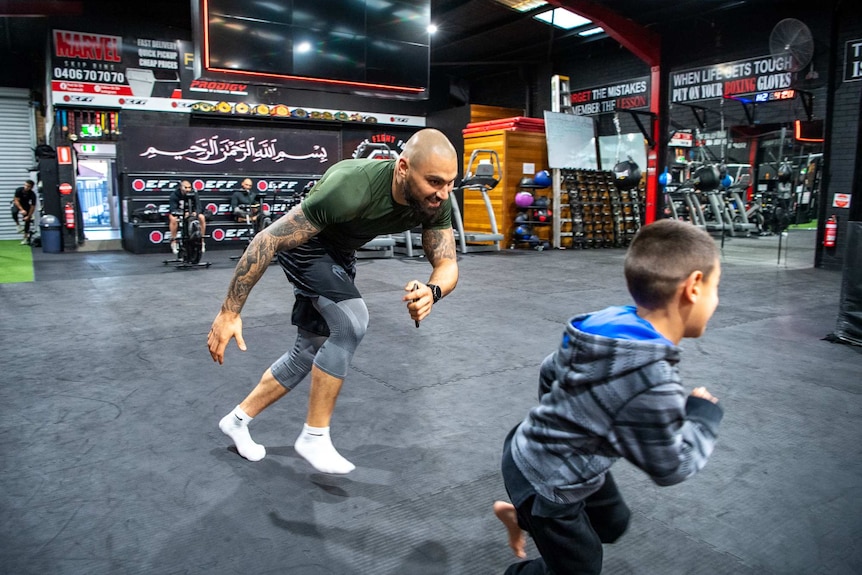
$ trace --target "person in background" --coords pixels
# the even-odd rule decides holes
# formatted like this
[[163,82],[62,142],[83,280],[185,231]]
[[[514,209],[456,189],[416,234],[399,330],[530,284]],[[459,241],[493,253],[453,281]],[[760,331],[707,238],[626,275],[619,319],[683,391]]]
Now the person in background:
[[230,202],[230,207],[231,213],[238,222],[246,223],[253,222],[255,233],[260,231],[260,223],[259,218],[263,212],[260,208],[260,202],[256,193],[252,191],[253,183],[251,179],[247,178],[241,182],[241,189],[233,192]]
[[[29,245],[32,235],[31,230],[37,202],[36,194],[33,189],[35,185],[33,180],[29,179],[25,181],[23,186],[16,189],[13,200],[13,216],[19,233],[23,232],[24,236],[21,242],[22,245]],[[23,229],[20,223],[23,222]]]
[[168,214],[171,250],[175,255],[178,254],[177,235],[179,223],[179,218],[175,214],[181,214],[188,208],[191,217],[196,217],[200,223],[201,237],[201,253],[205,253],[205,241],[206,219],[200,204],[200,200],[197,192],[193,191],[192,185],[188,180],[183,180],[180,184],[180,188],[172,191],[169,200],[169,210]]

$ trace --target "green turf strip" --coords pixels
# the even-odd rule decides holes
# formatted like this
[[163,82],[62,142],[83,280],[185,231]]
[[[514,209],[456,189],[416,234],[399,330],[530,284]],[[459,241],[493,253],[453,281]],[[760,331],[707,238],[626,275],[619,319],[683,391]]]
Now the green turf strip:
[[819,223],[815,220],[806,223],[798,224],[791,224],[789,227],[792,229],[817,229]]
[[17,283],[30,282],[34,281],[34,272],[32,256],[32,248],[27,245],[21,245],[19,240],[0,240],[0,283]]

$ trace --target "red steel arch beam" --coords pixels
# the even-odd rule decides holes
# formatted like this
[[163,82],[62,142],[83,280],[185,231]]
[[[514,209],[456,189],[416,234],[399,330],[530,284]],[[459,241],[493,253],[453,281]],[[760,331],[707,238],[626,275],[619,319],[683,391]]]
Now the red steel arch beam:
[[651,67],[660,65],[660,37],[651,30],[640,25],[629,19],[625,18],[597,3],[587,0],[548,0],[549,4],[567,9],[589,19],[595,24],[602,27],[606,33]]
[[660,36],[648,29],[592,1],[586,0],[547,0],[550,5],[567,9],[589,19],[595,24],[602,27],[607,34],[640,59],[650,66],[651,91],[650,96],[650,111],[654,114],[651,127],[655,145],[647,151],[647,178],[645,223],[651,223],[656,218],[658,194],[658,162],[660,143],[664,139],[660,136],[659,125],[659,117],[661,113],[661,45]]

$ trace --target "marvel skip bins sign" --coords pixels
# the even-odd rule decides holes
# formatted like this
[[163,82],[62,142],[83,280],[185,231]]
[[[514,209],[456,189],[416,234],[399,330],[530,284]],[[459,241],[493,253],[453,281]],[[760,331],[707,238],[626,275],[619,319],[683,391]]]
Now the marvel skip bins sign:
[[339,160],[341,150],[340,133],[332,131],[292,130],[266,130],[199,127],[178,130],[174,128],[151,128],[126,126],[122,132],[123,152],[123,172],[136,172],[160,173],[195,172],[214,174],[323,174],[327,168]]

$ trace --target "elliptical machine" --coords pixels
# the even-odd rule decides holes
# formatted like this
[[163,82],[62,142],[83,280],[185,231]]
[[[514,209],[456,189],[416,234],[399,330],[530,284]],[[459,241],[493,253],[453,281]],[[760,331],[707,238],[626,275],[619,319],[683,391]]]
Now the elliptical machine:
[[458,243],[461,253],[484,251],[501,251],[501,243],[505,236],[498,229],[496,218],[489,195],[489,191],[495,188],[502,176],[502,172],[499,157],[496,151],[487,149],[476,149],[472,153],[465,171],[465,176],[458,187],[451,192],[461,191],[465,195],[467,191],[480,192],[489,221],[489,230],[483,231],[465,231],[462,214],[456,197],[452,196],[452,218],[455,238]]

